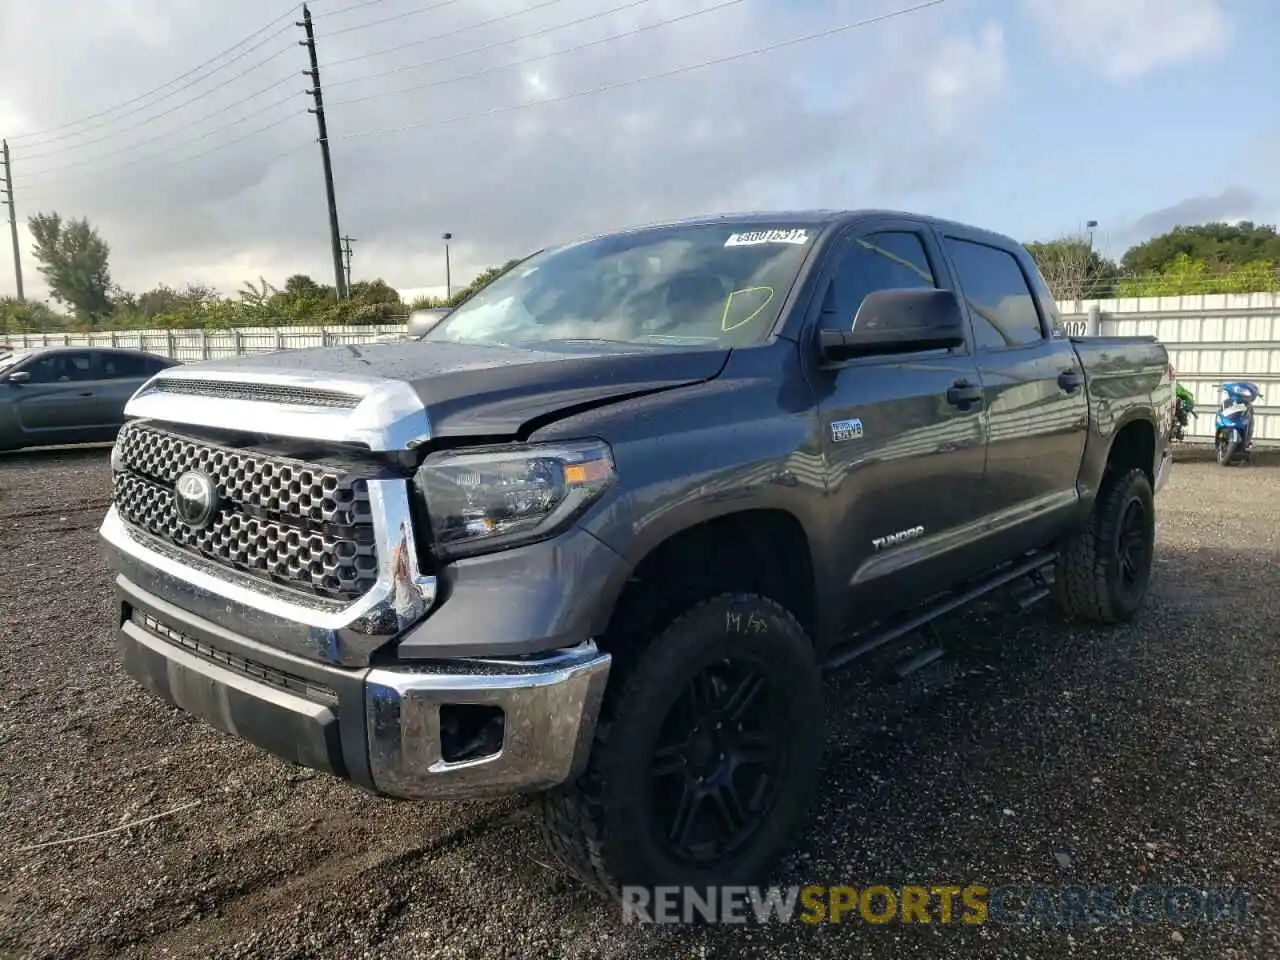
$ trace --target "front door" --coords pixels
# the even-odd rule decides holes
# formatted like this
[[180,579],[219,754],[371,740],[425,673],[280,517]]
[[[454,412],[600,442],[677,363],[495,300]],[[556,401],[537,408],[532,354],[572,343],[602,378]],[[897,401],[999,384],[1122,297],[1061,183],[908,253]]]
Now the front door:
[[1028,273],[1014,252],[959,235],[946,235],[943,241],[971,319],[978,369],[984,388],[989,430],[985,511],[992,554],[984,559],[995,563],[1013,554],[1046,546],[1078,504],[1077,481],[1089,419],[1082,367],[1069,340],[1052,338],[1051,318],[1043,316]]
[[[943,589],[960,573],[956,548],[963,542],[963,528],[980,517],[985,463],[985,429],[978,372],[968,347],[906,355],[861,358],[830,367],[815,362],[812,375],[818,403],[831,504],[833,551],[846,597],[845,632],[863,630],[870,622]],[[821,327],[848,328],[865,296],[874,290],[950,286],[933,235],[920,223],[893,220],[859,228],[842,242],[822,306]]]
[[82,442],[86,422],[92,422],[96,415],[94,403],[95,372],[93,354],[88,351],[63,351],[59,350],[37,356],[21,365],[20,369],[30,375],[30,379],[11,390],[17,419],[27,445],[43,445]]

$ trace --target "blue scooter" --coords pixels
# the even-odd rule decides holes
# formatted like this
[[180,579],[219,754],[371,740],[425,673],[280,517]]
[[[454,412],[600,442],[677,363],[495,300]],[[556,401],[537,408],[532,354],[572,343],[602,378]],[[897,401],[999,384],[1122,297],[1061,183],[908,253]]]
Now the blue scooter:
[[1258,385],[1249,382],[1238,381],[1221,384],[1225,397],[1215,417],[1215,448],[1219,465],[1228,466],[1239,461],[1247,461],[1252,446],[1254,425],[1254,405],[1261,397]]

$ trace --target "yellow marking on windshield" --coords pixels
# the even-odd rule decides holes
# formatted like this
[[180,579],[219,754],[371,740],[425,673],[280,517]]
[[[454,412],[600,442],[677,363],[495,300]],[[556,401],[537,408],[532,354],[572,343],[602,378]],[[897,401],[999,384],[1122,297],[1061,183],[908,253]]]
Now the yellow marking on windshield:
[[[721,332],[729,332],[747,324],[756,318],[771,302],[774,296],[774,289],[769,286],[756,286],[732,291],[726,299],[722,317]],[[734,298],[740,295],[762,291],[767,294],[758,307],[741,320],[730,325],[729,318],[732,303]]]

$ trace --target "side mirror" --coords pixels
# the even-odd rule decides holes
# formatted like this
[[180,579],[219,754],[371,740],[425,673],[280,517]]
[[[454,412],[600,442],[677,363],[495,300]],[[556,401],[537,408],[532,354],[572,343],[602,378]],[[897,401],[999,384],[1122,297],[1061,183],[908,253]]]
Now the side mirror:
[[862,356],[913,352],[934,349],[946,349],[965,345],[965,323],[957,298],[952,291],[939,289],[876,290],[866,296],[857,312],[850,330],[821,329],[820,344],[823,357],[839,360]]
[[410,313],[407,326],[407,332],[409,337],[416,339],[424,335],[436,326],[450,310],[441,308],[434,308],[414,311]]
[[15,371],[3,380],[9,383],[16,385],[21,385],[29,382],[31,376],[28,371]]

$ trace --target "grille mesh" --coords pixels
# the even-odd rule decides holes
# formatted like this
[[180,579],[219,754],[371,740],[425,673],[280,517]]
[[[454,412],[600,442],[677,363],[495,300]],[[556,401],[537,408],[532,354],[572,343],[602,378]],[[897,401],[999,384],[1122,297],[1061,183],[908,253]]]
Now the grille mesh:
[[[117,443],[123,471],[115,474],[115,504],[128,523],[222,564],[295,589],[338,599],[350,599],[365,594],[377,580],[377,561],[366,479],[335,469],[276,456],[245,452],[169,433],[143,424],[131,423],[122,430]],[[192,468],[204,471],[216,485],[219,505],[212,522],[202,529],[191,529],[178,518],[172,489],[177,478]]]
[[227,381],[184,378],[160,378],[148,390],[220,398],[312,406],[350,409],[359,405],[360,397],[338,391],[267,384],[252,384]]

